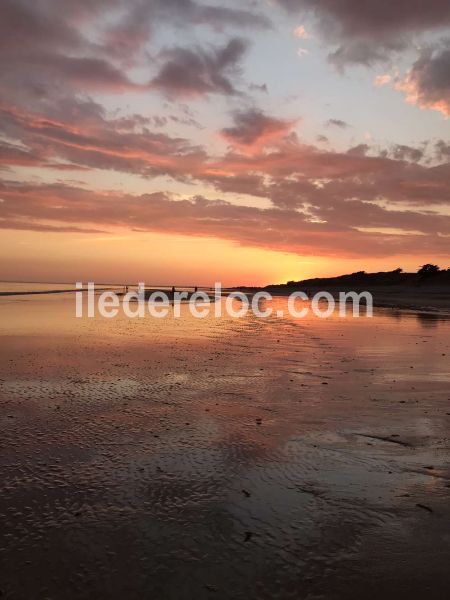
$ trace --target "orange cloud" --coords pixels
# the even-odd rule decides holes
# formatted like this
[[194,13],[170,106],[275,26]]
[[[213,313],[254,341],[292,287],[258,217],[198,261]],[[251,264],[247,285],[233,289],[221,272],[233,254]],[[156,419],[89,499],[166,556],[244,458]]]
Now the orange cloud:
[[392,78],[392,76],[388,74],[382,74],[377,76],[376,76],[374,80],[374,84],[376,87],[380,87],[386,85],[391,82]]
[[[423,254],[425,248],[430,253],[445,253],[448,248],[449,216],[422,213],[411,210],[398,211],[359,201],[346,200],[326,202],[326,191],[320,206],[305,208],[261,208],[235,205],[223,200],[209,200],[200,196],[179,200],[163,193],[136,195],[107,192],[99,193],[63,184],[42,185],[8,182],[0,185],[1,205],[0,228],[66,232],[70,231],[91,232],[124,230],[165,233],[217,238],[236,242],[242,245],[303,254],[328,255],[345,257],[368,256],[388,256],[396,253]],[[278,192],[284,196],[294,191],[300,191],[295,182],[284,182]],[[394,228],[398,235],[379,233]]]
[[394,87],[398,91],[404,92],[407,95],[405,99],[407,103],[418,106],[422,110],[428,109],[435,110],[442,113],[446,117],[450,117],[450,98],[439,98],[434,95],[422,89],[413,72],[409,72],[403,80],[397,82]]
[[305,25],[300,25],[294,29],[294,35],[299,38],[302,39],[308,39],[311,37],[309,33],[307,32],[305,27],[303,26]]

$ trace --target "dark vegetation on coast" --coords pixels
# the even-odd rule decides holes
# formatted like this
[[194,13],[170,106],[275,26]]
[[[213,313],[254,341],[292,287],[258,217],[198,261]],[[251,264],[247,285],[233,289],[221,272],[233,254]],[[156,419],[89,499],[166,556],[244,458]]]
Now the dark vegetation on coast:
[[438,265],[425,264],[415,273],[404,272],[402,268],[383,272],[369,273],[362,271],[333,277],[313,278],[296,281],[292,280],[281,284],[270,284],[262,288],[254,286],[238,286],[233,289],[246,290],[266,290],[276,293],[289,293],[296,290],[319,289],[367,289],[380,287],[389,287],[400,290],[404,288],[411,287],[419,289],[423,287],[429,288],[436,287],[450,290],[450,268],[442,269]]
[[395,287],[414,287],[419,288],[423,286],[430,287],[440,287],[444,286],[450,288],[450,268],[446,269],[442,269],[436,265],[430,264],[425,264],[415,273],[404,272],[401,268],[385,272],[368,273],[364,271],[359,271],[355,273],[326,278],[315,278],[297,281],[289,281],[285,284],[276,284],[268,285],[265,289],[271,290],[290,289],[319,288],[327,289],[331,287],[351,289],[355,289],[390,286]]
[[368,273],[364,271],[328,278],[315,278],[296,281],[289,281],[283,284],[272,284],[262,288],[239,287],[242,292],[253,293],[262,289],[273,295],[289,295],[294,292],[301,291],[305,293],[310,297],[319,291],[327,291],[336,297],[341,292],[361,292],[366,291],[372,294],[374,305],[380,307],[391,307],[424,311],[450,311],[450,268],[442,269],[436,265],[430,264],[425,264],[415,273],[404,272],[401,268],[386,272]]

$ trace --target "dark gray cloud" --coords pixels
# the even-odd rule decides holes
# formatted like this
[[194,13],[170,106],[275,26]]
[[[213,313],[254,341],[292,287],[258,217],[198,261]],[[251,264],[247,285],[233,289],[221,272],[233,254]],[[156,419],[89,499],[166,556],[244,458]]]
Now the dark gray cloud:
[[406,160],[412,162],[417,162],[421,160],[424,156],[424,150],[420,148],[417,148],[402,144],[394,144],[389,153],[389,155],[393,158],[397,160]]
[[344,121],[340,119],[330,118],[324,125],[328,127],[333,126],[343,129],[346,129],[350,127],[350,125]]
[[435,153],[438,160],[442,162],[450,162],[450,144],[446,142],[443,140],[438,140],[435,145]]
[[273,139],[277,139],[288,134],[295,124],[292,120],[279,119],[266,115],[258,109],[253,108],[243,111],[238,111],[233,114],[234,126],[222,129],[221,133],[224,138],[234,146],[239,147],[244,147],[261,146]]
[[249,85],[249,89],[253,91],[256,91],[268,94],[268,89],[267,84],[256,84],[252,83]]
[[408,94],[408,99],[423,108],[430,108],[441,111],[445,116],[450,116],[450,38],[436,47],[423,50],[418,60],[414,63],[405,80],[397,86]]
[[139,2],[142,6],[152,6],[153,14],[157,19],[175,21],[184,27],[187,21],[198,24],[207,24],[219,30],[223,30],[228,26],[232,26],[240,28],[256,28],[265,29],[271,27],[271,23],[267,16],[254,10],[255,4],[245,0],[241,2],[239,7],[222,6],[191,0],[146,0]]
[[194,48],[173,48],[162,52],[160,58],[163,63],[158,73],[150,83],[150,87],[159,89],[169,96],[178,97],[198,96],[213,93],[218,93],[226,95],[234,95],[239,92],[235,86],[234,79],[239,72],[239,63],[247,48],[247,42],[241,38],[233,38],[225,46],[206,49],[198,47]]
[[119,20],[105,34],[104,41],[111,52],[118,57],[131,56],[142,48],[151,36],[154,29],[158,26],[169,24],[176,27],[185,28],[189,25],[207,25],[218,31],[225,31],[237,28],[266,29],[271,27],[271,23],[266,16],[254,10],[251,4],[247,2],[249,9],[245,8],[245,1],[241,7],[233,7],[218,6],[192,0],[133,0],[125,4],[126,10]]
[[[58,99],[67,95],[96,92],[119,93],[129,90],[147,91],[154,58],[150,58],[148,44],[153,38],[153,31],[160,27],[185,29],[194,25],[204,25],[226,33],[230,28],[234,35],[237,28],[267,28],[272,25],[265,16],[257,12],[249,1],[238,7],[223,7],[193,0],[49,0],[32,2],[27,0],[3,0],[0,4],[0,89],[3,96],[14,97],[15,102],[34,108],[49,98]],[[196,88],[228,94],[235,92],[230,74],[243,52],[244,41],[233,38],[229,44],[215,53],[212,49],[177,48],[167,54],[167,61],[155,78],[154,84],[174,93],[183,89],[187,92]],[[148,68],[148,80],[144,74],[139,82],[130,77],[131,66]],[[178,89],[172,78],[173,73],[185,82]],[[197,66],[201,69],[197,82],[193,82]],[[216,78],[212,70],[216,65],[218,72]],[[191,71],[180,73],[180,67]]]
[[355,63],[370,64],[378,60],[386,59],[392,51],[397,51],[412,45],[415,37],[426,32],[442,30],[450,25],[450,3],[446,0],[276,0],[290,12],[301,14],[312,13],[317,25],[325,40],[335,46],[329,57],[337,64]]
[[365,156],[368,152],[370,148],[367,144],[362,143],[350,148],[347,150],[347,154],[351,156]]

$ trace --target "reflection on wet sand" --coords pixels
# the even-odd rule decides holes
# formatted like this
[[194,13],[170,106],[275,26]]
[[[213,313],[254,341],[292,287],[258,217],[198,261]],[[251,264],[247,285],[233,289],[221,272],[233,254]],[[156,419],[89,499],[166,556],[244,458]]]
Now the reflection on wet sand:
[[424,328],[431,327],[436,327],[440,323],[445,322],[449,322],[450,316],[444,314],[429,312],[418,312],[416,316],[417,316],[418,321]]
[[[379,309],[373,319],[267,318],[193,318],[185,305],[180,319],[74,319],[72,299],[0,303],[1,362],[0,389],[2,439],[0,515],[5,531],[0,547],[3,566],[2,591],[10,598],[188,599],[193,598],[440,598],[448,582],[450,473],[449,468],[449,391],[450,321]],[[277,298],[274,305],[285,309],[285,299]]]

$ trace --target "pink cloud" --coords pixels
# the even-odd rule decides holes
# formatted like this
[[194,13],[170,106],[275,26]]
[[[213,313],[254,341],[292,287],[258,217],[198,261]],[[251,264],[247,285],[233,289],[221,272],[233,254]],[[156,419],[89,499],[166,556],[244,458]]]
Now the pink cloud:
[[[223,200],[210,200],[197,196],[183,200],[177,200],[164,193],[145,194],[140,196],[110,192],[97,193],[61,184],[42,185],[7,182],[0,185],[0,194],[4,201],[1,205],[0,227],[55,231],[59,229],[63,231],[111,231],[117,228],[138,231],[148,231],[200,236],[212,236],[246,245],[305,254],[344,256],[386,256],[393,253],[423,254],[424,250],[435,253],[445,253],[448,245],[447,235],[450,227],[450,217],[436,214],[418,214],[413,211],[394,211],[356,201],[334,203],[313,212],[278,208],[264,209],[253,207],[237,206]],[[402,230],[399,235],[384,235],[363,230],[369,228],[394,228]]]
[[450,44],[436,48],[428,48],[421,53],[421,55],[404,78],[397,81],[394,88],[405,93],[407,102],[418,106],[423,109],[432,109],[440,112],[447,118],[450,114]]
[[302,39],[308,39],[312,36],[306,31],[306,29],[304,25],[300,25],[294,29],[294,35],[299,38]]
[[377,87],[381,87],[386,85],[391,82],[392,78],[392,76],[388,74],[382,74],[377,76],[376,76],[374,80],[374,85]]
[[287,136],[295,126],[297,121],[291,120],[279,119],[265,115],[262,111],[255,109],[251,109],[243,111],[236,111],[233,116],[234,125],[230,127],[222,129],[220,133],[223,138],[232,146],[242,152],[251,154],[260,152],[266,147],[274,143]]

